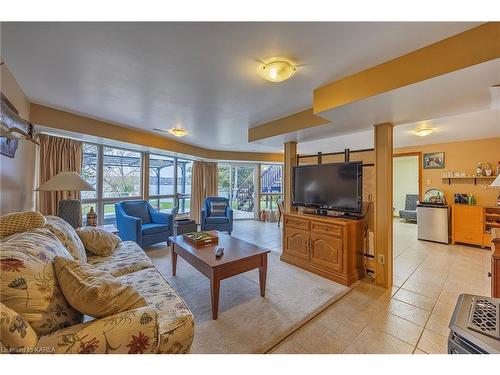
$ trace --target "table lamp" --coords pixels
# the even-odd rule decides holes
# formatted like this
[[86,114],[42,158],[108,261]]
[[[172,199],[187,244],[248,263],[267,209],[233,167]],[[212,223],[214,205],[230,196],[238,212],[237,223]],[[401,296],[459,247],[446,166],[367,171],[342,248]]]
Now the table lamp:
[[[490,186],[500,188],[500,173],[492,183]],[[499,194],[497,198],[497,206],[500,206],[500,191]]]
[[[84,180],[83,180],[79,174],[73,171],[68,171],[59,173],[48,181],[40,185],[35,191],[95,191],[94,187]],[[72,199],[64,199],[59,201],[58,208],[58,216],[67,222],[75,228],[81,226],[82,214],[81,204],[80,200]]]

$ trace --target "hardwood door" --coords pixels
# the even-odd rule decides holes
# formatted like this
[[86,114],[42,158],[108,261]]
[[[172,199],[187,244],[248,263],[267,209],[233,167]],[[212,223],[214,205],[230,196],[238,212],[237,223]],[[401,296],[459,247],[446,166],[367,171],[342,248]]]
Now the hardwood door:
[[294,228],[286,227],[284,233],[284,246],[283,253],[289,255],[297,257],[303,259],[309,260],[309,233],[310,232]]
[[311,233],[311,262],[328,269],[339,272],[343,272],[343,246],[342,239],[340,238],[323,234]]

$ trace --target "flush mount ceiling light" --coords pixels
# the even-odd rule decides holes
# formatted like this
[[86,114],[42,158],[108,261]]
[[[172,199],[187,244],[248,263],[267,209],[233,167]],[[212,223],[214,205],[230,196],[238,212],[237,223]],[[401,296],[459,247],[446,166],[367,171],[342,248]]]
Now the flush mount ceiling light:
[[258,70],[261,77],[268,81],[277,83],[290,79],[294,75],[296,71],[296,67],[289,61],[285,59],[281,58],[272,58],[267,60],[268,62],[261,63]]
[[188,134],[187,130],[178,126],[175,126],[177,127],[168,130],[158,129],[160,128],[155,128],[154,130],[162,132],[167,132],[177,137],[182,137]]
[[182,137],[186,135],[188,133],[186,129],[180,127],[176,127],[169,130],[168,131],[169,133],[177,137]]
[[435,132],[436,131],[434,128],[428,127],[421,127],[414,130],[413,129],[413,134],[422,137],[427,136]]

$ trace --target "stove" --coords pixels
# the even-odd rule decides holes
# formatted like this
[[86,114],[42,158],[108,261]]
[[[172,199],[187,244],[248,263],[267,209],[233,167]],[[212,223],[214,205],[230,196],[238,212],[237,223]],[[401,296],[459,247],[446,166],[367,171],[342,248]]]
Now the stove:
[[449,325],[450,333],[448,340],[448,354],[500,354],[500,299],[488,297],[465,294],[461,294],[456,305]]

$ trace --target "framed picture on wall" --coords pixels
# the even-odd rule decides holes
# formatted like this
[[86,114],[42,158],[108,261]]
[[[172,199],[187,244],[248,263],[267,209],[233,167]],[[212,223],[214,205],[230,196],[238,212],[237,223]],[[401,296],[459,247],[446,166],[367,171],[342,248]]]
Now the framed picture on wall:
[[423,169],[441,169],[445,168],[445,156],[444,152],[436,152],[432,153],[424,153],[423,158]]

